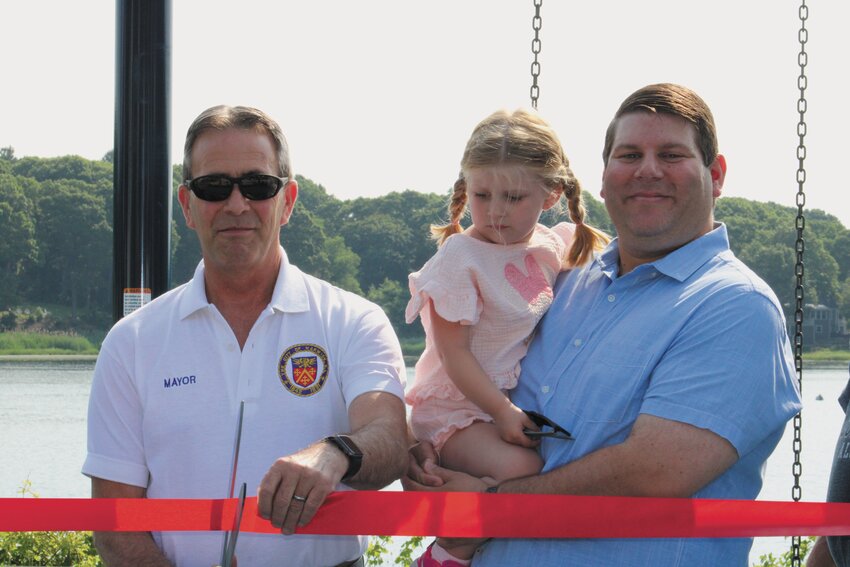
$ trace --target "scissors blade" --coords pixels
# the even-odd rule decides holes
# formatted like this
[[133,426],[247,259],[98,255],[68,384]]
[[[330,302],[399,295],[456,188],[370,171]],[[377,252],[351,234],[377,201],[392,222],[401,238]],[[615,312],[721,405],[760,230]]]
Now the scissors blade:
[[[238,414],[232,461],[229,494],[230,499],[234,497],[235,486],[242,432],[242,428],[244,415],[244,400],[241,400]],[[233,550],[235,550],[235,540],[238,533],[238,521],[235,528],[231,533],[225,533],[223,543],[220,565],[223,567],[229,567],[232,563]],[[244,494],[241,498],[240,508],[237,513],[241,521],[241,506],[244,506]],[[231,553],[228,554],[231,539],[233,540]],[[243,492],[245,485],[243,482]]]
[[240,447],[244,414],[244,399],[240,404],[237,422],[236,434],[234,443],[234,447],[232,459],[230,488],[229,497],[232,498],[234,497]]
[[232,567],[235,554],[235,550],[245,503],[247,483],[242,483],[240,490],[239,498],[235,515],[233,527],[226,539],[225,554],[222,560],[222,567]]
[[528,429],[524,429],[524,434],[532,439],[537,439],[547,437],[551,438],[571,441],[576,439],[568,432],[555,430],[553,431],[537,431]]

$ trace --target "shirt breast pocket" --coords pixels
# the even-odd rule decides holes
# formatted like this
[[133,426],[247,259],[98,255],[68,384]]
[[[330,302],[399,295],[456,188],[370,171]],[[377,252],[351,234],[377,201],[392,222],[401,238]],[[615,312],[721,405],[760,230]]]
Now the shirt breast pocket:
[[600,354],[594,352],[592,362],[583,367],[575,392],[567,395],[574,395],[573,410],[586,423],[618,423],[625,420],[631,422],[637,417],[645,393],[648,387],[651,370],[651,355],[634,345],[618,345],[616,351]]

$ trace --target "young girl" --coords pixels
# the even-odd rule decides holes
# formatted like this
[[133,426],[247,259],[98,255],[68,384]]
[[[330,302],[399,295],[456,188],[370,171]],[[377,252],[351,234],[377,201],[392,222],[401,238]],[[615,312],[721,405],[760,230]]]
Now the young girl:
[[[569,162],[553,129],[535,114],[520,109],[512,113],[496,112],[478,124],[467,144],[449,207],[451,224],[431,228],[439,247],[437,253],[418,271],[408,277],[412,296],[405,313],[408,324],[420,315],[426,335],[426,347],[415,368],[415,380],[405,399],[411,406],[410,426],[417,440],[432,443],[444,467],[499,481],[538,473],[543,462],[534,448],[539,442],[527,437],[523,429],[539,429],[528,416],[511,402],[505,393],[516,386],[521,361],[535,326],[552,302],[554,279],[563,268],[584,264],[595,250],[607,243],[607,236],[585,224],[580,186],[569,167]],[[415,564],[421,567],[467,565],[475,549],[462,546],[443,549],[437,540]],[[565,195],[573,224],[562,223],[551,229],[537,223],[542,212],[555,206]],[[464,230],[459,222],[469,206],[473,224]]]

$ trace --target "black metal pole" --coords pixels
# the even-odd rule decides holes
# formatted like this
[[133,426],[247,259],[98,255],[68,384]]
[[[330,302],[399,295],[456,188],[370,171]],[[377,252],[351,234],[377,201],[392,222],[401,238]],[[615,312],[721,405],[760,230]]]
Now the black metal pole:
[[116,0],[116,73],[114,183],[113,320],[117,320],[143,304],[168,290],[170,282],[171,170],[170,155],[171,0]]

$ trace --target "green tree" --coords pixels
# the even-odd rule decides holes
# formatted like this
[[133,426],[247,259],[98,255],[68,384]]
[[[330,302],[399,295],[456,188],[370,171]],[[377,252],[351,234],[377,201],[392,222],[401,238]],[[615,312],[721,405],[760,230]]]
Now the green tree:
[[839,295],[838,308],[842,316],[850,320],[850,277],[841,282],[839,290]]
[[172,168],[172,226],[171,249],[171,287],[175,287],[188,281],[192,276],[201,258],[200,244],[194,231],[187,226],[178,198],[178,189],[182,181],[182,164],[174,164]]
[[18,289],[20,280],[25,268],[34,262],[37,256],[38,247],[35,237],[35,210],[34,205],[23,185],[33,185],[8,174],[0,174],[0,311],[9,308],[19,302]]
[[838,278],[843,280],[850,276],[850,230],[846,229],[836,217],[819,210],[813,210],[806,215],[806,230],[815,233],[823,243],[828,253],[837,262],[839,271]]
[[409,273],[418,269],[433,255],[436,247],[430,236],[430,225],[442,222],[447,199],[438,195],[405,191],[391,193],[385,196],[371,199],[361,198],[344,202],[338,211],[332,227],[361,259],[359,281],[363,289],[380,286],[385,279],[397,281],[405,288]]
[[778,244],[774,241],[769,241],[766,236],[765,240],[754,240],[742,246],[737,255],[742,261],[762,278],[773,290],[781,304],[789,308],[794,303],[795,275],[794,269],[795,257],[793,249],[786,245]]
[[836,261],[839,269],[839,277],[842,281],[850,277],[850,231],[846,231],[839,235],[833,240],[828,241],[826,245],[829,252]]
[[838,279],[839,269],[838,264],[828,251],[823,241],[817,237],[807,239],[805,253],[805,283],[812,294],[807,296],[806,303],[818,303],[832,307],[838,306],[840,284]]
[[379,286],[370,288],[367,295],[368,299],[381,306],[395,329],[397,336],[419,336],[421,332],[421,325],[407,325],[405,319],[405,309],[410,297],[408,288],[393,280],[385,279]]
[[344,289],[359,294],[363,294],[357,277],[359,265],[361,261],[359,256],[348,247],[342,237],[336,236],[326,238],[325,245],[330,264],[326,280]]
[[81,303],[90,311],[94,298],[98,296],[100,305],[108,305],[108,301],[101,303],[109,294],[111,263],[111,238],[112,230],[108,222],[103,199],[98,196],[89,184],[71,180],[45,181],[38,205],[39,209],[37,232],[42,251],[41,273],[50,289],[46,292],[70,302],[72,318],[76,320]]
[[403,281],[414,268],[409,250],[413,247],[414,238],[412,230],[397,217],[386,214],[377,213],[360,218],[353,218],[342,227],[341,232],[346,242],[361,259],[361,267],[358,279],[363,290],[379,286],[385,280]]
[[296,210],[304,210],[308,211],[320,222],[330,235],[336,234],[333,230],[333,224],[339,219],[339,212],[343,202],[327,193],[326,189],[321,185],[311,180],[300,175],[295,175],[299,188]]
[[56,180],[62,179],[83,181],[92,184],[97,184],[102,181],[106,181],[111,189],[113,170],[113,165],[105,161],[93,161],[77,156],[70,155],[54,158],[25,157],[15,160],[13,171],[16,175],[33,178],[39,181]]
[[16,159],[14,155],[14,148],[10,146],[0,148],[0,174],[11,174],[13,167],[13,163]]
[[726,224],[732,250],[736,252],[745,246],[764,237],[760,232],[766,230],[771,232],[780,231],[786,235],[784,240],[777,240],[776,243],[793,248],[794,230],[794,219],[795,213],[788,207],[782,207],[773,203],[762,203],[734,197],[724,197],[717,201],[715,212],[715,219]]
[[328,236],[323,227],[323,223],[315,217],[311,211],[297,204],[288,224],[284,226],[281,235],[281,241],[290,262],[296,265],[305,272],[330,282],[344,289],[361,294],[361,288],[356,278],[359,257],[350,250],[341,238]]

